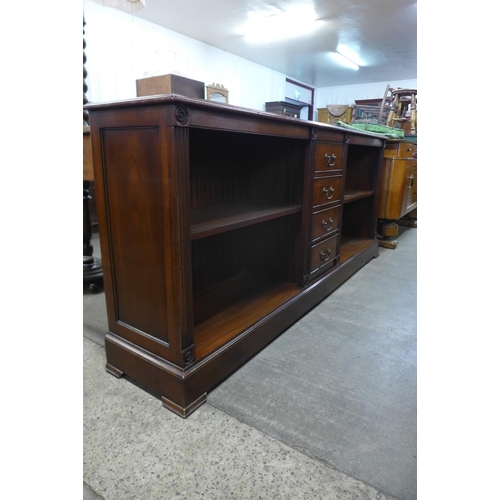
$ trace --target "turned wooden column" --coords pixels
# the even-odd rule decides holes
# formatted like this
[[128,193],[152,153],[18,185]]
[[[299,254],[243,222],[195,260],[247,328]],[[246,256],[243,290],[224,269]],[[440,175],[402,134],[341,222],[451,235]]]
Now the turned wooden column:
[[[93,247],[91,242],[92,236],[92,226],[89,203],[91,199],[89,188],[94,178],[93,174],[93,170],[90,138],[89,115],[88,111],[84,109],[83,112],[83,282],[85,287],[94,294],[102,289],[103,277],[101,259],[97,258],[93,256]],[[86,93],[88,88],[86,84],[86,78],[87,74],[85,66],[86,61],[85,48],[86,47],[85,38],[83,38],[83,106],[87,103]],[[83,20],[83,34],[85,34],[85,20]]]

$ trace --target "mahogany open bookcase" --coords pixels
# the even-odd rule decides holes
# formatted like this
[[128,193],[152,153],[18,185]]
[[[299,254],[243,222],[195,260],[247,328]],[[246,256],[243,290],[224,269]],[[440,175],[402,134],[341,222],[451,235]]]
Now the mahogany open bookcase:
[[377,200],[384,141],[381,137],[313,122],[171,94],[87,105],[89,111],[104,282],[109,328],[105,341],[108,371],[117,376],[125,375],[161,399],[166,407],[185,418],[204,402],[209,391],[305,314],[379,253],[376,235]]

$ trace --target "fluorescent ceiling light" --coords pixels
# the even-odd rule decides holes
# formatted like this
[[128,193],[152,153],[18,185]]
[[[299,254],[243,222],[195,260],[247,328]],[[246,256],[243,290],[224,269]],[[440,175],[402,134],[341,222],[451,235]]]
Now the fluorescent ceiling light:
[[355,63],[344,55],[337,51],[338,52],[332,52],[331,54],[332,58],[341,64],[352,69],[357,70],[359,69],[359,65]]
[[314,30],[318,25],[316,13],[311,5],[297,5],[285,10],[280,10],[270,5],[265,11],[254,11],[249,14],[247,22],[242,31],[246,40],[250,43],[264,43],[304,35]]

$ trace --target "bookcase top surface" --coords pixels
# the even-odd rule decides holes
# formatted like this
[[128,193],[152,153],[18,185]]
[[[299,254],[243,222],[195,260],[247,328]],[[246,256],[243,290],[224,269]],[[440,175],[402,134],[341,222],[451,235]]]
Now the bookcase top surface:
[[366,134],[361,131],[350,130],[325,123],[305,120],[288,116],[284,116],[264,111],[223,103],[214,102],[203,99],[187,97],[177,94],[158,94],[158,95],[138,97],[128,99],[95,103],[88,103],[83,107],[91,112],[123,108],[150,106],[155,106],[179,104],[192,108],[204,109],[211,112],[261,118],[265,120],[284,122],[310,129],[313,128],[330,131],[334,130],[344,134],[348,132],[350,136],[369,136],[373,138],[373,134]]

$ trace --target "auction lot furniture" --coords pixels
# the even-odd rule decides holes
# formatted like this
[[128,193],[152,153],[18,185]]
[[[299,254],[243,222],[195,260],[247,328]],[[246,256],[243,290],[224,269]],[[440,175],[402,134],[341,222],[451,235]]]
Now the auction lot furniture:
[[352,106],[346,105],[328,105],[324,108],[317,108],[318,114],[318,121],[323,123],[327,123],[335,125],[340,121],[347,123],[351,123],[353,109]]
[[[417,135],[417,89],[403,89],[399,88],[391,90],[393,96],[389,115],[387,121],[388,126],[393,127],[397,127],[405,129],[406,133],[413,136]],[[410,125],[409,133],[407,126],[408,122]]]
[[84,287],[93,293],[100,291],[102,287],[103,273],[101,259],[93,256],[93,246],[91,242],[93,231],[92,219],[93,211],[91,207],[94,177],[92,161],[92,152],[90,136],[90,127],[87,125],[83,127],[83,281]]
[[398,234],[398,224],[413,227],[417,227],[416,219],[417,203],[417,143],[407,140],[388,140],[384,152],[380,190],[378,217],[378,232],[380,236],[380,245],[386,248],[395,248],[398,241],[394,239]]
[[164,94],[170,94],[174,93],[189,97],[201,98],[202,100],[205,96],[205,85],[203,82],[172,74],[153,76],[136,80],[136,93],[137,97]]
[[101,248],[109,329],[105,340],[108,371],[117,376],[126,375],[161,398],[164,406],[185,418],[205,401],[207,392],[268,344],[378,254],[376,230],[379,184],[384,138],[323,124],[176,95],[165,95],[89,105]]
[[371,99],[355,100],[354,113],[354,123],[361,122],[374,123],[384,125],[389,125],[388,118],[391,109],[392,89],[388,83],[385,90],[382,98]]
[[301,105],[283,101],[275,101],[273,102],[266,102],[265,107],[266,111],[271,113],[298,118],[300,118],[301,110],[304,107]]

